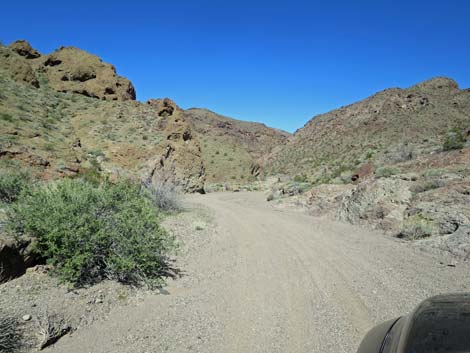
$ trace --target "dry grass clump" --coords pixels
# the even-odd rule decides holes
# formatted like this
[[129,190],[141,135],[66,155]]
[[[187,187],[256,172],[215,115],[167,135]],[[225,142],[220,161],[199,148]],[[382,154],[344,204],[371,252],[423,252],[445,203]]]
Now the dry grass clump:
[[158,208],[165,211],[176,212],[183,210],[182,193],[181,188],[177,185],[169,181],[158,181],[153,183],[146,181],[148,182],[144,182],[144,186],[148,191],[153,202]]
[[15,352],[20,348],[21,344],[21,333],[19,329],[19,323],[16,317],[14,316],[0,311],[0,352]]
[[60,338],[69,333],[72,329],[72,327],[65,318],[57,314],[49,314],[46,310],[41,316],[37,318],[37,324],[39,328],[39,335],[40,341],[38,346],[39,350],[41,350],[57,342]]

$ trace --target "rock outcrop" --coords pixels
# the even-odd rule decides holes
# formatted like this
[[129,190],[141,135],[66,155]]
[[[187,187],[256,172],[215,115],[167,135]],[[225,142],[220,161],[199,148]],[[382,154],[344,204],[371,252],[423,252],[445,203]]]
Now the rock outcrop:
[[401,229],[404,219],[405,210],[409,207],[413,195],[410,189],[411,182],[397,178],[381,178],[379,179],[369,179],[343,195],[337,213],[338,218],[354,224],[371,224],[381,229],[397,234]]
[[7,72],[14,81],[27,84],[37,88],[39,87],[39,82],[30,61],[26,60],[10,50],[0,47],[0,68]]
[[176,104],[175,102],[168,98],[164,98],[164,99],[159,98],[157,99],[151,99],[147,101],[147,105],[148,104],[155,108],[158,116],[163,117],[167,117],[173,115],[176,110],[181,110]]
[[135,90],[131,82],[125,78],[118,76],[115,67],[104,62],[96,56],[74,47],[62,47],[53,53],[43,58],[42,66],[38,70],[42,71],[48,80],[49,86],[58,91],[79,93],[87,96],[107,100],[135,100],[136,96]]
[[[186,192],[193,193],[195,192],[204,193],[205,175],[205,169],[202,157],[201,148],[199,142],[193,138],[191,127],[185,120],[180,111],[174,111],[169,115],[167,115],[166,126],[164,133],[166,137],[166,141],[162,144],[162,152],[157,158],[149,162],[144,175],[144,179],[150,181],[151,184],[156,185],[163,182],[168,182],[178,185]],[[163,110],[157,110],[158,116]]]
[[39,77],[46,81],[48,86],[60,92],[72,92],[105,100],[136,100],[136,92],[131,82],[125,78],[117,75],[115,67],[110,64],[104,62],[98,57],[75,47],[62,47],[48,55],[42,55],[26,41],[20,40],[12,43],[7,47],[0,47],[0,65],[16,82],[25,82],[39,88]]
[[24,40],[17,40],[9,45],[9,48],[21,56],[25,57],[27,59],[32,59],[39,58],[41,55],[38,51],[31,46],[30,43]]

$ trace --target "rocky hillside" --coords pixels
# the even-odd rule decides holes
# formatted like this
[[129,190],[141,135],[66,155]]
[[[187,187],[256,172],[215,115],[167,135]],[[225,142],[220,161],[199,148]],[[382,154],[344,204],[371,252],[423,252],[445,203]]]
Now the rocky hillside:
[[19,163],[41,178],[53,178],[66,175],[72,176],[87,173],[100,173],[115,177],[121,176],[142,177],[152,180],[170,180],[179,184],[188,192],[202,191],[206,182],[242,184],[255,179],[258,171],[256,160],[286,138],[287,134],[261,125],[222,117],[204,110],[184,110],[168,99],[155,99],[145,103],[135,102],[135,91],[130,81],[117,75],[114,67],[95,56],[73,47],[61,48],[48,55],[41,54],[25,41],[17,41],[6,47],[0,45],[0,161],[3,165]]
[[406,89],[393,88],[378,93],[360,102],[314,117],[302,128],[297,131],[286,145],[279,148],[266,159],[265,168],[268,174],[281,173],[306,176],[311,182],[322,182],[332,180],[343,175],[355,173],[359,167],[367,163],[382,165],[397,163],[440,151],[449,132],[455,128],[465,135],[470,134],[470,90],[459,90],[457,83],[451,79],[439,77],[416,85]]
[[287,141],[289,134],[285,132],[267,127],[263,124],[240,121],[219,115],[206,109],[198,109],[194,108],[184,111],[185,118],[193,125],[195,133],[201,142],[202,155],[206,165],[206,177],[209,182],[224,182],[227,178],[227,172],[230,181],[241,183],[252,180],[260,174],[259,159],[271,151],[274,147],[283,145]]
[[299,185],[310,184],[311,190],[294,197],[295,201],[302,203],[315,215],[326,215],[355,224],[362,224],[383,230],[395,236],[465,257],[470,255],[470,90],[461,90],[453,79],[436,78],[405,89],[392,89],[386,90],[362,101],[313,118],[301,129],[296,132],[285,146],[279,148],[266,158],[265,170],[269,173],[287,174],[283,182],[275,184],[269,199],[298,194],[300,189]]

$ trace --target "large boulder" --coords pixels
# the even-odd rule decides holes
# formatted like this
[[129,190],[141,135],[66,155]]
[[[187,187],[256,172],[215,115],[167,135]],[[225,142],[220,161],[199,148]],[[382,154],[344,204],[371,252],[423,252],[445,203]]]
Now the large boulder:
[[104,62],[98,57],[80,49],[73,47],[62,47],[51,54],[43,57],[39,70],[43,72],[47,79],[49,86],[58,91],[79,93],[87,96],[107,100],[136,100],[136,95],[135,90],[131,82],[125,78],[117,75],[115,67],[110,64]]
[[409,219],[418,218],[424,220],[430,225],[430,235],[445,235],[452,234],[462,227],[470,226],[470,180],[459,180],[453,181],[442,187],[437,187],[428,191],[417,194],[409,208],[404,215]]
[[465,225],[460,227],[454,232],[450,234],[436,237],[431,237],[418,241],[419,245],[426,249],[433,248],[445,252],[450,253],[453,255],[467,259],[469,258],[470,254],[470,225]]
[[412,182],[398,178],[380,178],[367,180],[345,194],[343,197],[337,213],[338,218],[354,224],[370,224],[378,228],[394,233],[398,233],[402,226],[404,218],[404,213],[409,206],[412,199],[413,195],[410,189]]
[[351,184],[324,184],[313,188],[307,192],[307,205],[311,213],[316,216],[329,215],[333,215],[337,211],[343,200],[344,196],[352,191],[356,187]]

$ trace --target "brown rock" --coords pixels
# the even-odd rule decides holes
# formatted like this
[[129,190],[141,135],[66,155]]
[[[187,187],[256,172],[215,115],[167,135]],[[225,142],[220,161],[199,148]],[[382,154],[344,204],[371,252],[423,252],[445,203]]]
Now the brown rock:
[[165,99],[158,98],[160,99],[151,99],[147,101],[147,105],[148,104],[154,107],[155,107],[158,116],[165,117],[172,116],[175,111],[176,110],[180,110],[180,109],[176,104],[175,102],[168,98],[163,98]]
[[37,88],[39,87],[39,82],[31,65],[30,62],[6,49],[0,48],[0,67],[4,68],[6,72],[8,72],[13,80],[18,82],[25,83],[29,84]]
[[198,141],[193,139],[189,124],[178,113],[169,121],[165,131],[167,136],[167,143],[163,148],[159,157],[149,162],[143,177],[154,185],[161,182],[170,182],[180,186],[186,192],[195,192],[204,193],[205,173],[205,169],[202,157],[201,149]]
[[351,177],[351,181],[356,182],[362,181],[366,178],[372,176],[374,173],[374,166],[370,163],[366,163],[353,172]]
[[73,92],[96,98],[107,100],[135,100],[136,96],[135,90],[131,82],[125,78],[117,75],[115,68],[111,65],[103,62],[100,58],[96,56],[74,47],[63,47],[44,58],[42,69],[49,82],[49,86],[58,91],[65,92]]
[[9,48],[20,55],[21,56],[25,57],[27,59],[34,59],[40,57],[41,55],[38,51],[31,47],[30,43],[24,40],[17,40],[9,45]]

